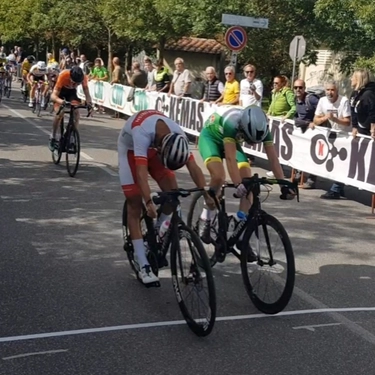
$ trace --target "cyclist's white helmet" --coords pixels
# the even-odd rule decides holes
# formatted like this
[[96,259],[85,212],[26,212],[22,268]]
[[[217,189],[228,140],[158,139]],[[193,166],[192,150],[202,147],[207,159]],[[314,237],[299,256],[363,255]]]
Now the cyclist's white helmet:
[[164,166],[171,170],[176,170],[184,166],[187,162],[190,154],[189,149],[188,141],[186,137],[182,134],[174,133],[169,133],[164,137],[162,141],[161,152],[161,159]]
[[16,58],[14,54],[10,54],[7,58],[9,62],[15,62],[16,60]]
[[263,110],[259,106],[253,105],[243,109],[241,119],[240,118],[239,130],[242,134],[246,142],[251,143],[260,143],[265,139],[269,132],[268,121],[266,116]]
[[50,64],[49,63],[48,68],[51,70],[59,70],[59,64],[56,62],[54,62]]
[[46,70],[47,66],[46,68],[46,63],[43,61],[38,61],[37,65],[38,69],[44,71],[42,70]]

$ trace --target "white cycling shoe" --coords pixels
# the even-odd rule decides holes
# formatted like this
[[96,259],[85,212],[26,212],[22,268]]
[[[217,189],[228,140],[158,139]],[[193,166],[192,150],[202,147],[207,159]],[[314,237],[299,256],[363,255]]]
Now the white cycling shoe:
[[140,278],[144,285],[145,284],[155,283],[159,282],[159,279],[153,272],[150,265],[144,265],[138,273],[139,278]]

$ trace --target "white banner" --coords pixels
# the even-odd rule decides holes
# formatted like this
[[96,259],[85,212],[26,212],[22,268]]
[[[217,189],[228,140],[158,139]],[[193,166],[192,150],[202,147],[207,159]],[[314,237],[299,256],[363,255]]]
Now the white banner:
[[[275,146],[281,163],[309,173],[375,193],[375,142],[368,137],[360,137],[353,139],[350,134],[332,131],[326,128],[318,127],[313,130],[309,129],[304,133],[289,120],[283,124],[275,117],[270,124]],[[91,81],[88,86],[94,103],[130,115],[145,109],[157,109],[179,124],[186,133],[198,136],[207,118],[215,111],[217,107],[208,103],[188,98],[179,98],[138,89],[131,95],[135,91],[131,87]],[[267,160],[262,144],[244,148],[245,152]],[[78,91],[78,96],[84,99],[81,86]]]

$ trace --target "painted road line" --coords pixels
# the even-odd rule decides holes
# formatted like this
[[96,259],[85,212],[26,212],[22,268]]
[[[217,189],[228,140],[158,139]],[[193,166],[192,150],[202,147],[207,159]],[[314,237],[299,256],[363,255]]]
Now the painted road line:
[[22,358],[32,356],[42,355],[53,354],[61,353],[66,352],[69,350],[67,349],[61,349],[57,350],[53,350],[36,352],[28,353],[21,354],[2,358],[4,360],[8,360]]
[[[0,343],[51,338],[66,336],[78,335],[94,333],[140,329],[175,326],[186,324],[185,320],[177,320],[175,321],[167,321],[144,323],[131,324],[125,325],[104,327],[83,329],[55,332],[44,333],[25,335],[4,337],[0,338]],[[278,319],[284,316],[295,316],[327,313],[331,314],[335,313],[366,312],[375,312],[375,307],[354,307],[352,308],[327,308],[321,309],[299,310],[282,312],[276,315],[254,314],[246,315],[218,317],[216,321],[234,321],[269,318]]]
[[[2,105],[2,106],[12,113],[16,115],[17,117],[21,118],[28,123],[35,127],[42,132],[47,135],[50,136],[50,132],[44,128],[28,118],[16,110],[13,109],[7,105],[3,104]],[[80,151],[80,156],[84,159],[88,161],[92,161],[94,165],[95,165],[103,170],[108,174],[114,177],[118,177],[118,174],[102,164],[97,162],[94,162],[94,158],[93,158],[84,152]]]

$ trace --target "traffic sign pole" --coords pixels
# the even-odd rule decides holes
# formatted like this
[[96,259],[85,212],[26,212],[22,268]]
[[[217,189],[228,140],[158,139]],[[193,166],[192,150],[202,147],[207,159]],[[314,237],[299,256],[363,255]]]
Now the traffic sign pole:
[[305,54],[306,48],[306,42],[303,36],[302,35],[298,35],[296,36],[295,36],[290,44],[289,51],[290,58],[292,59],[293,63],[293,68],[291,80],[291,84],[293,85],[293,83],[296,73],[296,66],[297,62],[301,60]]
[[298,37],[297,40],[294,53],[293,64],[292,77],[291,82],[292,87],[294,83],[295,71],[296,71],[297,55],[299,48],[300,39]]
[[237,59],[238,53],[233,51],[232,50],[231,59],[231,66],[232,64],[235,68],[237,64]]

